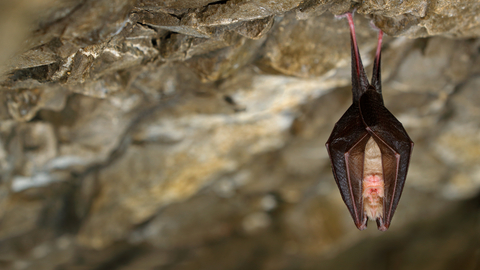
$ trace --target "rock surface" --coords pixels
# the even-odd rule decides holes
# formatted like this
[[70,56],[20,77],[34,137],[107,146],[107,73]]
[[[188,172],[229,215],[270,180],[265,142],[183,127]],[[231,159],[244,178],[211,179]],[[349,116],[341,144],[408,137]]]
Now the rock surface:
[[[480,127],[480,49],[480,4],[473,1],[367,1],[319,0],[252,1],[242,0],[213,1],[95,0],[36,0],[0,3],[0,36],[0,60],[0,269],[178,269],[319,269],[340,269],[376,267],[406,269],[476,269],[480,264],[479,255]],[[350,104],[350,48],[347,21],[333,17],[354,9],[361,55],[369,73],[377,36],[369,21],[386,32],[382,55],[383,91],[386,105],[403,124],[415,143],[407,184],[390,229],[385,233],[377,232],[372,223],[367,231],[357,231],[336,187],[324,145],[334,125]]]

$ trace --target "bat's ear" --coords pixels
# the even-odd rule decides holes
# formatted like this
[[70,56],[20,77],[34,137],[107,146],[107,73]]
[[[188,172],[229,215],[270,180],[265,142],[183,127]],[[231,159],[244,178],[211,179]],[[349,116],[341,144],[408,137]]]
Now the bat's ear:
[[349,24],[351,37],[352,72],[352,83],[353,101],[358,102],[361,96],[366,90],[369,84],[362,62],[357,43],[356,39],[355,30],[352,14],[347,12],[347,16]]
[[372,78],[372,86],[374,86],[376,91],[380,94],[382,94],[381,83],[381,46],[383,37],[383,33],[380,29],[379,31],[378,40],[376,54],[375,58],[374,63]]

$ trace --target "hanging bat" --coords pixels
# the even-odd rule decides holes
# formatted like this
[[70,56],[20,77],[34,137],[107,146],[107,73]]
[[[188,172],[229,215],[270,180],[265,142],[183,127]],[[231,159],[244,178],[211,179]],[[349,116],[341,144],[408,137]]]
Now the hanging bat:
[[367,219],[376,220],[379,231],[384,231],[388,229],[402,192],[406,178],[410,158],[413,148],[413,143],[400,122],[385,108],[382,95],[380,69],[381,47],[383,32],[379,31],[377,47],[373,70],[372,83],[369,83],[362,63],[357,44],[352,14],[348,12],[347,16],[350,28],[351,40],[352,68],[352,85],[353,103],[336,124],[326,144],[327,151],[331,160],[333,174],[343,199],[358,229],[363,230],[367,228]]

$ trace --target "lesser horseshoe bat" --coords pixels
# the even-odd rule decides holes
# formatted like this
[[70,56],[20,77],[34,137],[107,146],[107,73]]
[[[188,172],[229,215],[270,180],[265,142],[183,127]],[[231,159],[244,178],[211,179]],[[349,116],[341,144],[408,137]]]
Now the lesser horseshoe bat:
[[401,123],[385,108],[382,95],[380,69],[383,32],[379,31],[377,47],[371,83],[367,79],[358,49],[352,15],[351,13],[347,13],[351,37],[352,73],[352,85],[353,103],[336,124],[326,144],[327,150],[331,161],[333,174],[343,199],[358,229],[363,230],[367,228],[367,219],[376,220],[379,231],[384,231],[388,229],[400,198],[405,182],[413,147],[413,143]]

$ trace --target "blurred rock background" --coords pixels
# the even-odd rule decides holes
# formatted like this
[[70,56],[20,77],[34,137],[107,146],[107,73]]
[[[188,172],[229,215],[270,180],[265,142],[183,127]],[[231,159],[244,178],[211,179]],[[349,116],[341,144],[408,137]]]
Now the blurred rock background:
[[[287,0],[281,1],[213,0],[22,0],[0,2],[0,178],[0,269],[110,270],[153,269],[159,270],[262,269],[480,269],[480,38],[480,4],[475,1],[453,1],[441,0],[405,1]],[[324,145],[335,123],[351,103],[350,82],[350,48],[347,22],[333,17],[356,8],[357,35],[366,70],[370,72],[377,35],[370,22],[385,31],[382,60],[383,91],[387,107],[397,116],[416,143],[405,190],[389,230],[381,234],[372,222],[368,230],[360,232],[355,227],[335,185]]]

